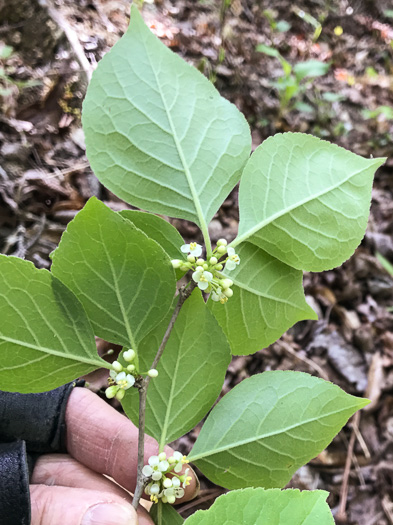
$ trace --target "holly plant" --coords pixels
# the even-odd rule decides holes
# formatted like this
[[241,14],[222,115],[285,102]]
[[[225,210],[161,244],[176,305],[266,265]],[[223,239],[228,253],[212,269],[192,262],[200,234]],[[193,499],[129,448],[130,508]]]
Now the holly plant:
[[[172,506],[181,497],[190,479],[185,464],[192,463],[211,481],[231,491],[217,499],[209,510],[197,512],[186,520],[186,525],[268,525],[333,524],[324,491],[283,490],[296,470],[322,451],[356,411],[369,402],[345,393],[338,386],[308,374],[290,371],[267,371],[242,380],[211,409],[219,396],[232,355],[249,355],[271,344],[298,321],[318,318],[304,298],[302,271],[321,272],[338,266],[351,256],[364,235],[369,211],[373,173],[386,159],[366,159],[309,135],[297,133],[275,134],[251,152],[250,129],[243,115],[219,93],[205,77],[162,44],[145,25],[136,7],[132,6],[130,29],[100,62],[89,85],[83,108],[83,124],[89,161],[100,182],[126,203],[143,210],[114,211],[92,197],[69,225],[52,257],[52,270],[36,269],[30,261],[0,255],[0,389],[25,393],[50,390],[98,368],[108,368],[107,398],[118,398],[127,416],[139,427],[138,482],[133,503],[136,508],[144,491],[153,503],[151,513],[157,524],[180,524],[184,521]],[[239,230],[235,240],[221,238],[214,247],[209,236],[208,224],[239,180]],[[192,429],[209,413],[194,445],[187,455],[177,452],[168,458],[163,448]],[[194,222],[201,230],[202,245],[195,238],[186,243],[178,232],[162,215]],[[124,348],[112,365],[97,354],[95,336]],[[143,464],[144,430],[159,442],[159,453]]]

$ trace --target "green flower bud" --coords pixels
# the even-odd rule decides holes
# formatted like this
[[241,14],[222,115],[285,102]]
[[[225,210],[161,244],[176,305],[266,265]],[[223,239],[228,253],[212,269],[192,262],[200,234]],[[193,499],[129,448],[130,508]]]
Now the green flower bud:
[[175,269],[180,268],[183,263],[183,261],[178,259],[173,259],[175,260],[171,260],[172,267]]
[[116,385],[115,385],[108,387],[105,392],[106,397],[109,399],[110,399],[114,398],[119,389],[120,388]]
[[117,400],[121,401],[124,397],[125,395],[125,391],[124,389],[120,389],[116,394],[115,396]]
[[151,369],[149,370],[147,375],[152,378],[156,378],[158,375],[158,371],[155,369]]
[[123,369],[123,367],[120,362],[116,361],[115,360],[112,364],[112,368],[117,372],[121,372]]
[[196,265],[199,266],[203,266],[205,262],[205,260],[201,258],[200,258],[196,261]]
[[225,290],[229,288],[233,285],[233,281],[230,279],[226,279],[228,278],[221,280],[221,285],[224,291]]
[[227,297],[229,298],[233,296],[233,290],[230,288],[223,290],[223,294]]
[[167,459],[167,456],[165,452],[163,452],[159,454],[158,457],[160,461],[163,461]]
[[227,251],[226,247],[221,245],[217,247],[217,252],[222,255],[226,253]]
[[219,247],[220,246],[227,246],[227,244],[228,244],[226,239],[221,238],[221,240],[220,238],[217,242],[217,246]]
[[209,262],[212,266],[213,265],[217,264],[218,260],[217,258],[213,256],[213,257],[210,258]]
[[190,267],[184,264],[181,266],[180,265],[180,270],[183,271],[187,271],[191,268]]
[[123,357],[125,361],[129,362],[133,361],[136,355],[135,351],[131,349],[130,349],[123,353]]
[[207,263],[203,264],[203,266],[204,270],[208,270],[209,269],[209,265]]
[[127,366],[127,371],[132,373],[133,372],[134,372],[136,368],[135,365],[131,365],[133,364]]
[[215,269],[219,271],[221,271],[223,268],[223,264],[219,263],[220,264],[215,265]]
[[192,255],[188,255],[187,257],[187,261],[191,263],[195,263],[195,259],[196,260],[194,256]]

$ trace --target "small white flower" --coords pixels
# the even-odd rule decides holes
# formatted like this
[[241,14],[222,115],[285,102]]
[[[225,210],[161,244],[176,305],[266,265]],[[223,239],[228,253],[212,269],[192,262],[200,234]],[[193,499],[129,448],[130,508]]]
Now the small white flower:
[[181,461],[183,458],[183,454],[181,453],[182,452],[176,451],[174,452],[172,457],[177,461]]
[[199,267],[192,275],[193,280],[198,284],[198,286],[201,290],[205,290],[209,285],[213,278],[213,274],[212,273],[208,271],[204,271],[202,267]]
[[161,460],[158,466],[158,469],[162,472],[166,472],[169,468],[169,464],[167,460],[163,460],[162,462]]
[[154,468],[154,467],[158,467],[160,461],[158,456],[151,456],[148,461],[149,465]]
[[225,293],[223,293],[221,288],[217,288],[217,289],[215,292],[213,289],[211,296],[212,300],[216,302],[220,302],[222,304],[226,303],[228,301],[228,297],[226,297]]
[[149,465],[145,465],[142,470],[143,475],[146,477],[151,477],[154,472],[153,468]]
[[121,389],[126,390],[130,388],[134,385],[135,381],[135,377],[134,376],[130,374],[126,374],[125,372],[121,372],[116,376],[115,380],[117,384]]
[[234,269],[240,263],[240,259],[238,255],[235,252],[234,248],[230,247],[227,250],[228,255],[228,259],[225,266],[225,269],[230,271]]
[[202,246],[196,243],[197,242],[192,242],[192,243],[181,246],[181,251],[197,258],[198,257],[202,254]]
[[179,488],[181,484],[181,482],[179,478],[175,477],[173,477],[171,481],[172,481],[172,486],[175,488]]
[[163,475],[162,472],[158,471],[154,471],[151,476],[153,480],[157,481],[162,479]]

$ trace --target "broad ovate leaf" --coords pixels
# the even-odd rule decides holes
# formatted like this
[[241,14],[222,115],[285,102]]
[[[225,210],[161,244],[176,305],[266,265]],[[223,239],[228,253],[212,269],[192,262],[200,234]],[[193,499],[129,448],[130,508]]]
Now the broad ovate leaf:
[[283,263],[251,243],[243,243],[238,247],[237,252],[240,258],[240,264],[232,271],[223,270],[223,275],[233,281],[233,295],[224,305],[209,300],[209,307],[223,329],[231,346],[232,353],[238,355],[247,355],[266,347],[275,341],[289,328],[298,321],[317,318],[315,313],[305,300],[302,282],[302,272]]
[[94,171],[101,182],[123,200],[148,211],[190,220],[198,224],[207,236],[207,225],[240,177],[241,171],[250,154],[251,140],[249,127],[245,119],[236,107],[221,97],[212,84],[202,74],[171,51],[153,35],[144,22],[136,6],[132,6],[130,27],[123,37],[101,61],[91,80],[84,103],[82,119],[86,138],[87,155]]
[[180,515],[170,504],[164,504],[159,500],[158,504],[153,504],[150,510],[150,515],[153,520],[155,525],[182,525],[184,522],[183,518]]
[[93,331],[85,312],[77,297],[47,270],[39,270],[30,262],[13,257],[0,256],[0,389],[24,393],[46,391],[57,387],[108,364],[98,357]]
[[[224,333],[207,307],[200,292],[197,288],[186,301],[182,307],[169,339],[162,357],[157,367],[159,375],[150,382],[147,395],[146,416],[146,432],[157,439],[161,447],[180,437],[193,428],[208,412],[220,394],[224,380],[226,371],[231,359],[230,349]],[[139,365],[141,370],[149,370],[168,322],[164,322],[158,331],[153,331],[141,344],[139,350]],[[138,420],[138,392],[129,392],[122,401],[123,408],[128,416],[137,424]]]
[[232,491],[217,498],[212,506],[207,511],[198,511],[186,520],[186,525],[233,525],[238,524],[247,525],[334,525],[333,516],[326,502],[328,492],[319,490],[313,491],[301,491],[294,489],[282,490],[276,489],[248,488],[248,489]]
[[239,191],[240,224],[238,236],[231,246],[236,246],[247,240],[260,247],[274,257],[299,270],[321,271],[337,267],[350,257],[364,236],[369,213],[373,176],[376,169],[384,163],[385,159],[366,159],[330,143],[309,135],[298,133],[285,133],[272,136],[256,149],[244,169]]
[[340,430],[352,414],[366,405],[370,401],[347,394],[336,385],[301,372],[283,371],[268,371],[244,380],[221,399],[209,415],[188,458],[212,481],[229,489],[250,487],[281,488],[287,484],[296,470],[320,453]]
[[69,224],[53,257],[52,273],[72,290],[82,303],[89,317],[96,335],[110,342],[119,344],[137,350],[138,344],[166,315],[171,305],[175,290],[175,281],[174,272],[167,255],[161,247],[131,223],[93,197]]

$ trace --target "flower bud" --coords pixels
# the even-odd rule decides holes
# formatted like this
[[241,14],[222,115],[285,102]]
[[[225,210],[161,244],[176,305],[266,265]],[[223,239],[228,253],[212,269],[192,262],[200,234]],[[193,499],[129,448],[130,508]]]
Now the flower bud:
[[158,457],[160,461],[163,461],[167,459],[166,453],[164,452],[163,452],[159,454]]
[[195,259],[196,260],[194,256],[192,255],[188,255],[187,257],[187,261],[191,263],[195,263]]
[[196,265],[199,266],[203,266],[205,262],[205,260],[201,258],[200,258],[196,261]]
[[222,255],[226,253],[227,251],[226,247],[221,245],[222,246],[218,246],[217,251],[218,253]]
[[165,488],[169,488],[172,487],[172,482],[170,478],[165,478],[164,482],[163,480],[163,485]]
[[223,289],[224,290],[229,288],[233,285],[233,281],[230,279],[226,278],[221,281],[221,285]]
[[133,361],[136,355],[135,351],[131,349],[130,349],[123,353],[123,357],[125,361],[129,362]]
[[124,389],[120,389],[120,391],[119,389],[115,396],[117,400],[121,401],[124,397],[125,395],[125,391]]
[[112,368],[117,372],[121,372],[123,369],[123,367],[120,362],[116,361],[115,360],[112,364]]
[[131,365],[133,364],[127,366],[127,371],[132,373],[133,372],[134,372],[136,368],[135,365]]
[[156,495],[159,494],[160,490],[160,485],[155,483],[150,486],[150,492],[152,495]]
[[183,261],[178,259],[173,259],[175,260],[171,260],[172,267],[175,269],[180,268],[183,263]]
[[189,266],[188,266],[184,264],[181,266],[180,265],[180,270],[183,271],[188,271],[190,269]]
[[215,269],[219,271],[221,271],[223,268],[223,264],[219,263],[220,264],[215,265]]
[[110,399],[114,398],[116,394],[119,389],[120,388],[116,385],[114,385],[109,387],[108,387],[105,392],[106,397],[109,399]]
[[149,370],[147,375],[152,378],[156,378],[158,375],[158,371],[155,369],[151,369]]
[[217,242],[217,246],[219,247],[220,246],[227,246],[227,244],[228,244],[226,239],[221,238],[221,240],[220,238]]
[[227,297],[229,298],[233,296],[233,290],[230,288],[223,290],[223,294]]
[[206,262],[204,265],[203,263],[203,268],[204,270],[208,270],[209,268],[209,266]]
[[212,266],[213,265],[217,264],[218,260],[217,258],[213,256],[213,257],[210,258],[209,262]]
[[173,495],[169,495],[171,496],[168,496],[167,500],[169,504],[174,504],[176,500],[176,497]]

